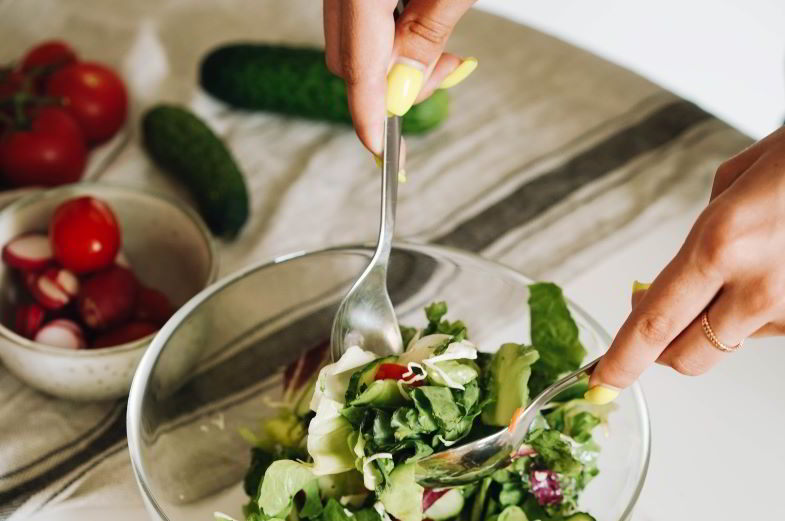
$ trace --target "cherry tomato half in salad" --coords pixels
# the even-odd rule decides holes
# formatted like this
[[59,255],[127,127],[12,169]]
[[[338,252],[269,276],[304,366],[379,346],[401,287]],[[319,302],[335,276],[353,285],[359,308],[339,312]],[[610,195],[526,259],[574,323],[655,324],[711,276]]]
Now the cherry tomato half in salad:
[[40,43],[29,50],[25,55],[21,63],[21,72],[28,72],[38,68],[48,67],[53,70],[76,62],[78,57],[75,52],[67,43],[57,40],[48,40]]
[[119,130],[126,120],[128,100],[126,88],[120,77],[110,69],[97,63],[79,62],[63,68],[54,73],[49,80],[47,90],[49,95],[63,98],[65,107],[79,123],[89,144],[97,144],[108,140]]
[[28,186],[54,186],[79,180],[85,168],[87,152],[79,126],[70,115],[61,108],[53,107],[43,107],[33,114],[28,129],[9,130],[0,140],[0,171],[5,182],[13,187]]
[[[382,363],[379,367],[374,377],[374,380],[386,380],[390,379],[395,380],[406,380],[411,378],[410,374],[408,379],[403,376],[410,370],[407,367],[399,364],[391,363]],[[410,385],[415,386],[419,386],[423,384],[422,380],[411,383]]]
[[88,196],[68,200],[56,209],[50,225],[50,238],[55,259],[64,267],[79,274],[95,271],[110,266],[113,262],[121,244],[121,235],[118,223],[112,211],[104,202]]

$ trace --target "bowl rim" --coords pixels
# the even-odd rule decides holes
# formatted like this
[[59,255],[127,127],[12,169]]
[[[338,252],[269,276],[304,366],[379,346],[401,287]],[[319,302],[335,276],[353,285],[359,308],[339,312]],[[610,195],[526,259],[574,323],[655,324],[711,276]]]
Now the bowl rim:
[[[141,422],[144,392],[151,373],[167,339],[174,333],[187,316],[212,296],[228,286],[256,272],[288,261],[335,252],[346,253],[354,251],[374,252],[375,244],[365,243],[354,243],[310,250],[300,250],[256,262],[225,276],[208,286],[183,305],[158,332],[137,366],[129,392],[126,415],[126,429],[131,465],[136,481],[148,510],[154,510],[161,521],[170,521],[148,486],[147,472],[141,458]],[[625,390],[632,394],[642,413],[637,420],[641,423],[642,442],[644,453],[640,468],[638,482],[619,520],[628,520],[638,501],[647,477],[651,453],[651,430],[649,409],[640,385],[637,381]],[[412,251],[431,255],[435,252],[454,256],[465,257],[491,265],[500,272],[525,283],[530,283],[534,280],[502,263],[488,259],[477,254],[449,246],[401,241],[395,241],[392,245],[393,250]],[[565,295],[568,304],[598,335],[606,345],[610,345],[612,338],[597,321]]]
[[[0,210],[0,222],[11,217],[21,209],[37,201],[48,197],[71,194],[75,196],[92,194],[109,193],[129,194],[155,200],[168,205],[186,216],[200,234],[207,249],[208,274],[202,288],[197,295],[216,281],[219,267],[217,249],[213,238],[205,223],[195,210],[175,198],[146,189],[127,186],[113,183],[84,181],[53,188],[37,188],[12,202]],[[0,320],[0,337],[9,341],[8,345],[51,355],[78,358],[90,358],[108,356],[133,351],[143,347],[150,343],[157,333],[155,332],[134,341],[93,349],[64,349],[36,342],[17,334]]]

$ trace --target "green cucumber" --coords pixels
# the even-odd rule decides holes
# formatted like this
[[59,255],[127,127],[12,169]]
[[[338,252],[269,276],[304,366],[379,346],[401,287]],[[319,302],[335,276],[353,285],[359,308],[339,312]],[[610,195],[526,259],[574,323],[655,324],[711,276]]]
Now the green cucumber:
[[[239,43],[225,45],[212,50],[202,61],[200,69],[200,83],[206,92],[234,107],[251,110],[271,111],[313,119],[351,123],[351,117],[348,107],[345,82],[326,68],[324,53],[321,49],[262,44]],[[439,125],[447,116],[449,95],[443,90],[437,90],[425,101],[412,107],[403,119],[402,132],[410,134],[423,133]]]
[[578,512],[571,515],[565,518],[564,521],[597,521],[594,517],[586,513],[582,512]]
[[430,505],[428,509],[423,513],[423,517],[435,521],[440,521],[455,517],[462,511],[465,502],[463,492],[458,488],[453,488],[447,492]]
[[394,363],[398,357],[392,356],[375,359],[353,373],[350,379],[345,396],[345,400],[348,404],[353,401],[369,387],[374,381],[375,376],[378,370],[379,366],[385,363]]
[[395,408],[405,404],[407,400],[403,395],[396,380],[385,379],[387,380],[379,380],[375,381],[370,385],[353,400],[348,405],[352,407],[364,405],[380,408]]
[[237,235],[247,219],[249,211],[248,196],[244,179],[231,154],[222,142],[203,121],[183,107],[168,105],[158,105],[147,111],[142,120],[142,128],[144,145],[150,156],[160,167],[183,183],[189,190],[198,204],[201,215],[215,234],[230,237]]

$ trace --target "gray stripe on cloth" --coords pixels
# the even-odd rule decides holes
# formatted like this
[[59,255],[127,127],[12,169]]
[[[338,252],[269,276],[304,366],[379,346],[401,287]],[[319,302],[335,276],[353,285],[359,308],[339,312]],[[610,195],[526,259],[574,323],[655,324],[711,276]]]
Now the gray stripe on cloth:
[[570,159],[558,167],[523,184],[505,198],[455,227],[449,232],[434,240],[436,243],[474,251],[478,251],[487,247],[506,232],[534,219],[579,188],[592,182],[639,155],[663,145],[677,137],[692,126],[711,117],[708,113],[688,101],[677,101],[661,109],[634,126],[621,130],[592,148]]

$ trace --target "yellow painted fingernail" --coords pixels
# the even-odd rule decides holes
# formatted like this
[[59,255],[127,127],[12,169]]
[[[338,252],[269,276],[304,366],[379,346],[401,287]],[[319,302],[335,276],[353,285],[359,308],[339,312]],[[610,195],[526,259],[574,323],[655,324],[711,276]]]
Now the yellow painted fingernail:
[[375,164],[377,168],[381,168],[382,164],[382,160],[380,156],[373,154],[374,160],[375,160]]
[[584,394],[584,399],[596,405],[603,405],[612,402],[619,394],[619,389],[609,386],[600,384],[592,387]]
[[405,169],[400,169],[398,173],[398,180],[400,184],[406,183],[407,179],[406,177],[406,173]]
[[405,62],[401,62],[394,64],[387,77],[387,93],[386,106],[388,111],[398,116],[402,116],[410,109],[421,89],[424,77],[422,68],[417,68],[417,63],[408,60]]
[[651,285],[650,283],[644,283],[636,280],[633,282],[632,291],[634,293],[641,291],[648,290]]
[[464,80],[471,74],[474,72],[478,65],[478,60],[472,56],[463,60],[460,65],[447,76],[443,80],[438,87],[440,89],[448,89],[460,83]]

